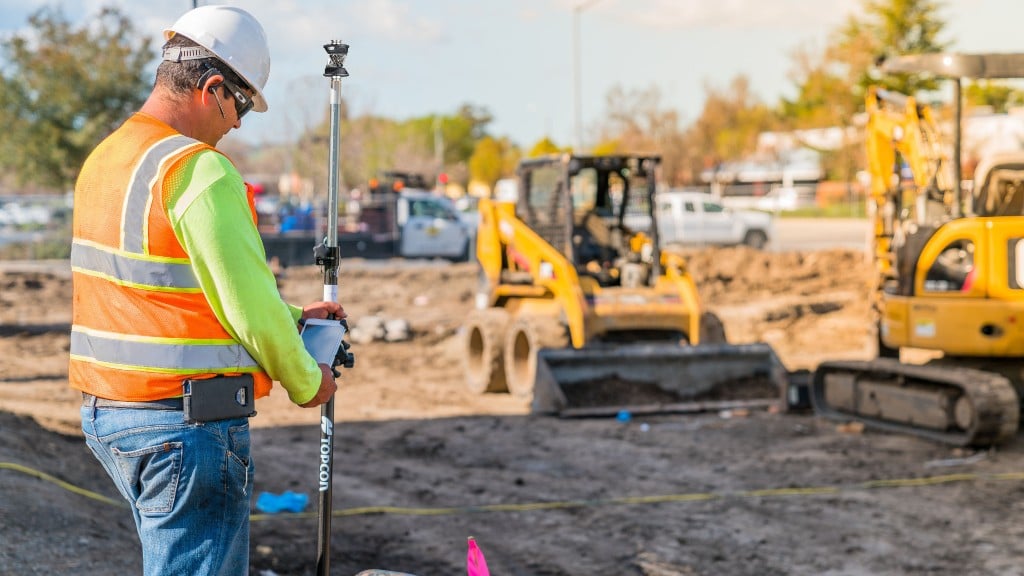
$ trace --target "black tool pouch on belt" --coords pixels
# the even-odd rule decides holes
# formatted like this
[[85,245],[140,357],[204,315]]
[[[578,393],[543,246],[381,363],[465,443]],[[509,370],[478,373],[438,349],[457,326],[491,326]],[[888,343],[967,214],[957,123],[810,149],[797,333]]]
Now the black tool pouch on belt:
[[238,376],[219,376],[208,379],[187,379],[183,381],[183,404],[185,421],[189,423],[207,422],[253,416],[257,413],[254,408],[254,381],[252,375],[242,375]]

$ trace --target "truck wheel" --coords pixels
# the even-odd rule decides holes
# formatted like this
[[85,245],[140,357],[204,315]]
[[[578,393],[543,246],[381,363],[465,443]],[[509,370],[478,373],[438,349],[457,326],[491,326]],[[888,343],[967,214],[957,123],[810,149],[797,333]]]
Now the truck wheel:
[[759,250],[764,248],[767,243],[767,235],[762,230],[748,230],[744,237],[743,243],[752,248]]
[[566,348],[569,344],[569,338],[566,327],[555,317],[532,315],[524,315],[515,320],[506,335],[504,355],[505,359],[505,379],[510,393],[516,397],[529,398],[533,396],[537,367],[537,352],[543,348]]
[[503,354],[505,335],[510,315],[503,309],[495,308],[471,311],[465,325],[465,341],[464,370],[467,386],[470,391],[477,394],[508,391],[506,384]]

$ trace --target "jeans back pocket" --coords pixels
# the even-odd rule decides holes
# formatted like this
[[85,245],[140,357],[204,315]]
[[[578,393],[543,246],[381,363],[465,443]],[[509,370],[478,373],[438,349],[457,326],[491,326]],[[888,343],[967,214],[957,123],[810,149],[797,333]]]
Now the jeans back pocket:
[[131,491],[131,500],[140,513],[147,514],[169,513],[173,508],[178,485],[181,473],[183,446],[182,442],[164,442],[158,445],[129,451],[122,451],[115,447],[111,448],[114,458],[123,477],[124,485]]

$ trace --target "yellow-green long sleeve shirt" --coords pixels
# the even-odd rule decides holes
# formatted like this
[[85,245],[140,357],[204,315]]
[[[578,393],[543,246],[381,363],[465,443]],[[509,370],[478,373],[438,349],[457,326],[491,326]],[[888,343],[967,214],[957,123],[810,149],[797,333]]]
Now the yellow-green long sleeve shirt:
[[302,309],[287,304],[281,299],[274,276],[266,263],[264,247],[255,223],[241,175],[226,157],[212,150],[204,150],[185,159],[181,179],[175,178],[172,189],[166,190],[167,212],[174,232],[189,256],[194,273],[214,313],[229,334],[242,344],[267,374],[285,388],[292,402],[302,404],[311,400],[319,389],[322,373],[316,362],[306,351],[297,328]]

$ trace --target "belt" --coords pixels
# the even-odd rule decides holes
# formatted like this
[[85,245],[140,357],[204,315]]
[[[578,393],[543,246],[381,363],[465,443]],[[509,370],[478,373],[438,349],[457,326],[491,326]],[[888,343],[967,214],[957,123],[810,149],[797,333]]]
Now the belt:
[[113,400],[101,398],[82,392],[83,406],[102,408],[137,409],[163,410],[172,411],[182,411],[184,408],[182,398],[170,398],[157,400],[143,401],[133,401]]

